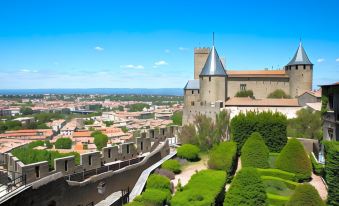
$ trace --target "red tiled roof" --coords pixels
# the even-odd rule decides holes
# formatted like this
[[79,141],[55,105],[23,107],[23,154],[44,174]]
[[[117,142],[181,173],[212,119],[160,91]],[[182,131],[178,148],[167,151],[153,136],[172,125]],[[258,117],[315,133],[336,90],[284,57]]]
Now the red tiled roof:
[[93,132],[89,131],[77,131],[79,132],[74,132],[73,135],[74,138],[79,137],[91,137],[91,133]]
[[288,78],[288,76],[285,71],[286,70],[227,70],[226,72],[229,77],[277,77]]
[[299,106],[298,101],[297,99],[252,99],[248,97],[233,97],[235,98],[231,98],[225,102],[225,106],[267,106],[267,107],[271,106],[280,107],[297,107]]

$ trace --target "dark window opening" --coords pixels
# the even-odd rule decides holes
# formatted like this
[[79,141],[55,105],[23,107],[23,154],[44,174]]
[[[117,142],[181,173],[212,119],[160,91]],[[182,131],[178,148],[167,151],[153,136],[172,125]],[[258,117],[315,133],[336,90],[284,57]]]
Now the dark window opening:
[[211,81],[211,77],[209,77],[209,83]]
[[191,106],[194,106],[194,101],[192,101],[191,104]]
[[246,91],[246,84],[240,84],[240,91]]
[[198,95],[200,93],[199,89],[198,91],[197,89]]
[[131,145],[126,145],[127,154],[131,153],[130,152],[130,147],[129,146]]
[[303,65],[303,69],[305,70],[306,69],[306,65]]
[[194,90],[192,90],[191,93],[194,94]]
[[37,178],[41,177],[40,176],[40,173],[39,166],[36,166],[35,169],[35,173]]
[[165,129],[162,129],[162,133],[164,136],[165,133]]
[[143,150],[143,140],[140,144],[141,150]]
[[90,154],[88,157],[88,161],[89,165],[92,165],[92,156]]
[[108,158],[111,158],[111,149],[108,149]]
[[65,171],[68,171],[68,160],[65,160],[64,165]]
[[329,99],[328,97],[329,101],[329,109],[332,110],[333,110],[333,104],[334,106],[333,102],[334,104],[333,100],[334,101],[333,95],[329,95]]

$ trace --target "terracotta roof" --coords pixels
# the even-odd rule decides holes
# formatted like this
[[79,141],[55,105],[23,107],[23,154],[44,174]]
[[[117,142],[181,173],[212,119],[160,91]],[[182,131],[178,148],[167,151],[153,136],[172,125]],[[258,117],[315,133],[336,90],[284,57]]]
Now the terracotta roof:
[[298,101],[297,99],[252,99],[248,97],[233,97],[235,98],[231,98],[225,102],[225,106],[258,106],[263,107],[267,106],[268,107],[272,106],[277,107],[297,107],[299,106]]
[[226,72],[229,77],[279,77],[286,78],[290,77],[286,74],[285,70],[227,70]]
[[93,132],[89,131],[80,131],[78,132],[74,132],[73,135],[74,138],[79,137],[91,137],[91,133]]
[[321,89],[320,89],[316,91],[309,90],[304,92],[302,95],[306,93],[307,93],[315,97],[320,98],[321,98]]

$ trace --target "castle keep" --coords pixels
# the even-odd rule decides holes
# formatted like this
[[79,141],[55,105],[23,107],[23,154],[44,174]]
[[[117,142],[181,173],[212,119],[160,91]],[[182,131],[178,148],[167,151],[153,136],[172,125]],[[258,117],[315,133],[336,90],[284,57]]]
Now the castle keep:
[[266,99],[268,95],[278,89],[282,90],[293,98],[295,98],[307,91],[312,90],[313,65],[309,59],[301,43],[300,44],[294,56],[288,64],[281,70],[225,70],[226,66],[220,58],[214,45],[212,48],[194,48],[194,80],[189,80],[184,88],[184,103],[183,120],[184,124],[190,123],[194,121],[194,117],[199,114],[204,114],[214,119],[216,114],[225,107],[225,102],[234,98],[237,92],[241,91],[252,90],[253,94],[256,99]]

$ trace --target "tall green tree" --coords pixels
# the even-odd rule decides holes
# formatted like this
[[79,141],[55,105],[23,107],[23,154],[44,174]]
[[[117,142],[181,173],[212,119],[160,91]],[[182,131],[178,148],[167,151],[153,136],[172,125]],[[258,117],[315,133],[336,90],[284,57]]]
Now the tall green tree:
[[98,133],[94,135],[94,144],[96,145],[97,149],[98,150],[102,150],[102,148],[107,146],[108,140],[108,136],[104,134],[100,133]]
[[174,112],[171,118],[173,122],[173,124],[181,126],[182,124],[182,120],[183,112],[181,111],[178,111]]

